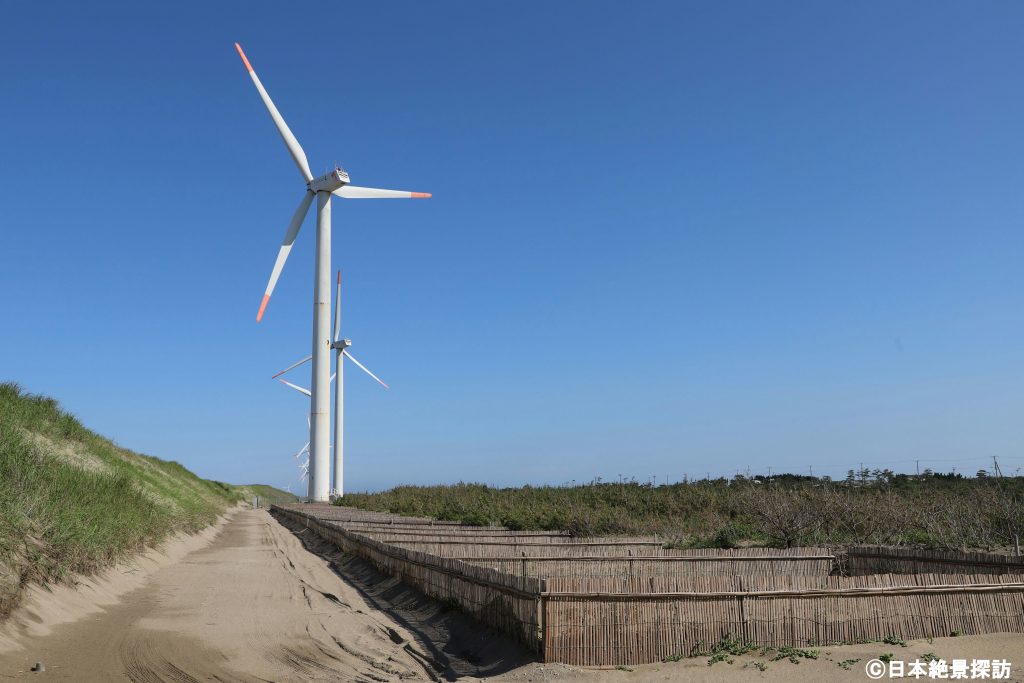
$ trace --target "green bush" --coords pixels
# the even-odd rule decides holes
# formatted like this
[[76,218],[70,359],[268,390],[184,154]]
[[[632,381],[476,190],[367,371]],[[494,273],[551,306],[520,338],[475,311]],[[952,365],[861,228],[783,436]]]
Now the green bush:
[[658,535],[675,547],[738,547],[744,545],[842,545],[856,543],[954,548],[989,548],[1013,546],[1015,536],[1024,536],[1024,477],[970,479],[951,475],[906,476],[883,470],[838,482],[794,475],[779,475],[770,479],[705,480],[654,487],[633,482],[609,483],[598,481],[579,486],[529,486],[502,489],[471,483],[431,486],[400,486],[384,492],[347,494],[339,503],[369,510],[431,517],[474,524],[500,524],[516,530],[567,530],[577,535]]

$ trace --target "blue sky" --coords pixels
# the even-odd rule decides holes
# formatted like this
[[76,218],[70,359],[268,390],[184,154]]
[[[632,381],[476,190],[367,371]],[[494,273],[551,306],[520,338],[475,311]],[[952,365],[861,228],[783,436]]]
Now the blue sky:
[[976,470],[995,454],[1008,471],[1023,466],[1024,257],[1023,8],[1019,3],[616,3],[584,2],[327,3],[308,13],[276,3],[4,3],[0,9],[1,150],[0,224],[6,243],[0,277],[0,376],[59,399],[88,425],[126,446],[183,463],[205,477],[300,487],[291,454],[305,442],[305,401],[268,378],[310,348],[313,219],[307,221],[262,324],[254,320],[270,267],[303,185],[232,46],[237,39],[305,149],[315,175],[340,161],[356,184],[434,192],[429,202],[334,202],[334,263],[345,271],[344,325],[355,355],[393,387],[387,392],[353,370],[347,383],[347,482],[354,490],[461,480],[508,484],[659,477],[791,470],[842,475],[850,466]]

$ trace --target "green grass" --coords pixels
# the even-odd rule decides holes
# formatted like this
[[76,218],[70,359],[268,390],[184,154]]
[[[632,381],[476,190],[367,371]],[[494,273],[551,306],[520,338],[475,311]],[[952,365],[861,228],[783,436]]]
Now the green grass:
[[251,502],[254,496],[259,496],[261,506],[277,503],[285,504],[298,502],[300,499],[295,495],[268,485],[258,484],[248,484],[246,485],[236,485],[233,487],[247,502]]
[[1015,535],[1024,543],[1024,477],[968,477],[930,473],[917,477],[882,471],[852,473],[843,481],[792,475],[695,481],[658,487],[634,482],[609,483],[598,480],[585,485],[500,488],[471,483],[431,486],[400,486],[384,492],[347,494],[339,503],[360,508],[478,524],[495,524],[523,530],[568,530],[578,535],[660,535],[673,547],[718,547],[870,544],[926,546],[940,548],[1005,549],[1013,546]]
[[25,393],[15,384],[0,383],[0,618],[10,612],[26,584],[60,581],[74,574],[90,574],[158,542],[177,531],[194,532],[210,524],[228,506],[241,499],[244,493],[230,485],[201,479],[179,464],[129,451],[92,432],[50,398]]
[[[720,662],[734,663],[734,657],[753,653],[762,657],[772,655],[769,661],[775,662],[786,659],[795,664],[799,664],[801,659],[819,659],[820,651],[816,649],[801,649],[789,646],[775,648],[768,646],[759,646],[744,640],[733,633],[729,633],[721,637],[717,643],[707,646],[703,642],[699,642],[693,647],[688,655],[679,654],[665,658],[664,662],[677,662],[687,657],[708,657],[707,665],[711,666]],[[768,665],[763,662],[751,662],[744,666],[752,665],[761,671],[765,671]]]

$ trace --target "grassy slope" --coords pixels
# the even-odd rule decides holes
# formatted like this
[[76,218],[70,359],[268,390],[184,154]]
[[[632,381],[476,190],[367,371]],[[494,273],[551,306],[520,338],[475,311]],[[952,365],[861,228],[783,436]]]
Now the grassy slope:
[[76,573],[91,573],[158,542],[176,531],[194,532],[213,522],[226,507],[241,499],[246,492],[225,484],[201,479],[179,464],[129,451],[85,428],[74,416],[62,410],[54,399],[26,394],[16,384],[0,384],[0,618],[16,604],[21,589],[28,583],[58,581]]
[[268,505],[274,503],[294,503],[299,501],[299,498],[293,494],[268,485],[256,484],[249,484],[247,485],[238,485],[234,487],[243,497],[247,502],[251,502],[254,496],[259,496],[261,506]]

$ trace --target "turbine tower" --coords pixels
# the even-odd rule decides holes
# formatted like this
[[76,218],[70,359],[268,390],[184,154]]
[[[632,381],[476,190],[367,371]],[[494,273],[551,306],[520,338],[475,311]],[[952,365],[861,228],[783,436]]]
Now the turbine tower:
[[390,387],[351,355],[347,349],[352,345],[351,340],[340,336],[341,311],[341,273],[339,269],[337,276],[333,338],[331,348],[335,350],[335,419],[334,458],[332,472],[331,495],[340,497],[344,495],[344,359],[347,358],[385,388]]
[[256,88],[303,179],[306,190],[293,216],[281,246],[257,315],[257,323],[261,320],[286,260],[314,197],[317,201],[317,217],[313,303],[312,373],[311,394],[311,423],[310,434],[311,450],[308,498],[315,503],[329,501],[330,488],[329,467],[330,410],[329,367],[332,344],[329,323],[329,280],[331,252],[331,196],[353,199],[386,198],[430,198],[430,193],[411,192],[360,187],[349,185],[349,175],[339,167],[317,179],[313,177],[304,151],[270,98],[239,44],[234,44]]

